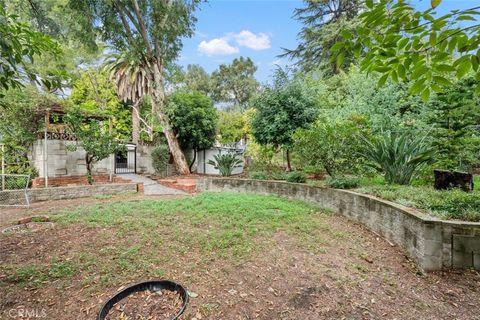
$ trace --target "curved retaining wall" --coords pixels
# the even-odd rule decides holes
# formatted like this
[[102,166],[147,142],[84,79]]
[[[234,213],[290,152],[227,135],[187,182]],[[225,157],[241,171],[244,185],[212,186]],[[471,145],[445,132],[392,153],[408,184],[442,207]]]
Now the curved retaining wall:
[[415,260],[420,267],[427,271],[439,270],[443,268],[474,268],[480,271],[480,223],[456,221],[444,221],[426,216],[415,210],[370,196],[345,190],[312,187],[307,185],[277,181],[271,181],[200,177],[197,182],[197,191],[224,191],[247,192],[262,194],[272,194],[315,203],[322,207],[345,216],[364,225],[404,249],[411,258]]

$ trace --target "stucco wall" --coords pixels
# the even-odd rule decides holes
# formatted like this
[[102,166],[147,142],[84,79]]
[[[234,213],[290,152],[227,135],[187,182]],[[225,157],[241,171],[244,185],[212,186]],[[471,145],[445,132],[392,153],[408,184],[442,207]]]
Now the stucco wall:
[[312,187],[302,184],[289,183],[277,181],[269,181],[202,177],[197,180],[197,191],[222,191],[249,192],[263,194],[272,194],[315,203],[322,207],[343,215],[364,225],[387,239],[403,248],[409,256],[417,262],[419,266],[425,270],[439,270],[443,268],[474,268],[480,271],[480,223],[444,221],[426,216],[416,211],[396,204],[363,194],[359,194],[351,191]]
[[153,174],[156,172],[155,171],[152,164],[152,159],[151,154],[155,146],[138,145],[137,148],[137,173],[142,174]]
[[[201,150],[198,152],[196,161],[195,162],[194,167],[196,167],[197,173],[203,174],[214,175],[220,175],[219,170],[214,168],[215,167],[207,163],[210,160],[215,161],[214,156],[220,154],[224,154],[230,151],[220,148],[211,148],[213,149]],[[243,164],[233,169],[232,174],[234,175],[243,173]],[[193,153],[192,156],[193,158]]]

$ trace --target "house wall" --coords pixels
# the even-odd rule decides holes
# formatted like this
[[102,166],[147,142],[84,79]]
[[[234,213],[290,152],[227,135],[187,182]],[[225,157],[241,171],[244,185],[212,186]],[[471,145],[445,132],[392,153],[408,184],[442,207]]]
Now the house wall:
[[153,167],[151,154],[155,146],[139,145],[137,147],[137,173],[142,174],[154,174],[155,172],[154,168]]

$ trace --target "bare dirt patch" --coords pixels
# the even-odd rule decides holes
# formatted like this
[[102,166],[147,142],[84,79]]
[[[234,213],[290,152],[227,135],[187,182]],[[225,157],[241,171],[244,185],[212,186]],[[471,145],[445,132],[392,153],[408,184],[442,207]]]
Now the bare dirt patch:
[[[0,315],[7,320],[9,310],[20,307],[46,311],[49,319],[94,319],[102,304],[121,287],[136,282],[156,278],[171,279],[184,285],[193,295],[182,319],[419,319],[480,319],[480,273],[473,271],[454,271],[423,274],[402,252],[363,228],[342,217],[323,214],[311,214],[311,223],[315,228],[303,224],[293,227],[279,223],[268,233],[253,233],[249,239],[252,243],[241,247],[243,254],[235,255],[237,243],[245,240],[237,238],[250,232],[246,225],[238,225],[241,234],[226,235],[213,242],[207,241],[211,234],[224,232],[226,225],[215,225],[214,215],[204,220],[197,220],[185,213],[191,197],[181,201],[186,207],[177,202],[178,212],[157,216],[156,212],[166,204],[165,200],[147,201],[139,200],[134,214],[126,209],[132,208],[122,204],[114,214],[132,214],[132,220],[119,220],[117,225],[96,220],[104,217],[102,209],[117,204],[98,200],[95,207],[86,206],[85,213],[97,210],[99,214],[85,222],[57,223],[53,230],[19,234],[0,235],[0,290],[3,296],[0,300]],[[192,206],[195,213],[209,199],[201,199]],[[282,207],[274,208],[274,216],[282,214]],[[255,198],[252,203],[260,202]]]

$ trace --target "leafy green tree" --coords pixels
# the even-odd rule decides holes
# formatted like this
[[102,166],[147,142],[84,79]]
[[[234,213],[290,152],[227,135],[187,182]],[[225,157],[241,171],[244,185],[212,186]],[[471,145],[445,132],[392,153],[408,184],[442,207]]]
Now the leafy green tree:
[[[73,82],[73,86],[71,94],[69,98],[71,102],[77,106],[84,112],[107,116],[111,118],[116,131],[116,139],[128,140],[131,134],[129,114],[129,107],[122,103],[117,96],[113,82],[109,81],[108,76],[103,72],[89,69],[81,72],[79,77]],[[105,128],[108,129],[108,123],[105,123]]]
[[189,91],[195,91],[203,93],[204,95],[211,96],[212,94],[212,81],[211,77],[200,65],[194,64],[188,64],[186,70],[182,76],[181,82],[185,85],[185,89]]
[[246,139],[250,131],[247,115],[243,113],[234,111],[218,111],[219,118],[218,123],[219,139],[221,143],[232,143],[240,141],[242,139]]
[[433,139],[432,145],[437,148],[438,152],[435,157],[437,161],[436,166],[445,169],[451,169],[469,171],[476,166],[480,164],[480,131],[477,129],[480,124],[480,97],[474,94],[474,88],[478,85],[478,81],[471,78],[467,78],[459,81],[452,85],[445,88],[444,91],[433,97],[428,105],[428,112],[424,120],[428,124],[432,125],[431,135]]
[[304,25],[298,35],[300,42],[296,49],[284,49],[284,53],[279,56],[288,57],[297,61],[297,63],[303,71],[315,70],[320,68],[325,74],[335,74],[343,67],[347,66],[355,60],[353,53],[351,52],[344,54],[342,61],[331,60],[331,53],[330,49],[334,43],[344,40],[340,30],[344,29],[354,34],[358,21],[356,18],[362,7],[362,1],[358,0],[304,0],[305,7],[295,9],[294,17]]
[[292,146],[294,132],[298,129],[307,127],[316,119],[317,113],[315,106],[315,102],[311,94],[299,79],[291,79],[285,71],[278,69],[275,76],[275,83],[271,86],[266,88],[252,101],[256,109],[256,113],[251,124],[253,136],[257,142],[263,145],[271,145],[276,148],[280,147],[286,150],[287,166],[287,170],[291,170],[290,156],[289,152]]
[[[477,18],[480,13],[480,7],[474,7],[464,10],[453,10],[445,15],[437,16],[434,10],[440,4],[442,0],[432,0],[432,8],[422,11],[417,11],[410,2],[398,0],[383,0],[377,1],[367,0],[365,5],[369,8],[359,16],[360,22],[355,34],[346,29],[342,31],[344,41],[339,41],[330,47],[339,61],[348,52],[352,51],[361,59],[360,64],[362,69],[370,73],[378,72],[382,75],[377,83],[381,86],[385,84],[387,79],[395,81],[410,81],[409,89],[411,94],[420,95],[424,101],[428,101],[432,92],[441,92],[444,86],[451,84],[453,78],[461,79],[471,72],[480,80],[479,66],[480,62],[480,25]],[[475,88],[480,93],[480,85]]]
[[192,36],[196,18],[192,15],[200,0],[187,1],[181,0],[164,0],[158,1],[136,0],[89,1],[85,0],[70,0],[70,7],[76,11],[78,16],[85,22],[83,26],[86,33],[99,34],[101,40],[105,41],[115,51],[120,52],[128,50],[132,50],[141,55],[142,60],[148,61],[149,70],[153,78],[154,85],[151,95],[152,108],[161,125],[179,172],[184,175],[190,172],[185,157],[175,136],[165,110],[165,66],[177,58],[182,46],[182,38]]
[[206,149],[212,146],[215,141],[217,121],[217,115],[216,110],[211,99],[199,92],[185,92],[179,91],[168,97],[167,114],[171,122],[172,126],[181,146],[185,150],[190,149],[194,151],[194,157],[189,166],[190,171],[196,159],[197,150]]
[[78,108],[73,108],[65,115],[64,120],[68,126],[68,130],[77,137],[77,142],[67,146],[68,150],[74,151],[81,147],[85,152],[85,160],[87,172],[87,179],[90,185],[94,182],[92,172],[94,164],[102,160],[119,151],[123,150],[123,146],[118,143],[113,135],[105,129],[100,120],[95,117],[88,117]]
[[221,64],[218,69],[212,73],[213,90],[213,98],[216,102],[227,103],[234,107],[236,106],[243,110],[247,107],[247,104],[251,97],[257,92],[259,85],[254,76],[257,69],[253,61],[249,58],[240,57],[233,60],[230,65]]
[[[35,59],[42,55],[50,55],[50,57],[58,57],[61,53],[59,45],[48,36],[42,33],[33,31],[28,25],[19,21],[18,16],[6,12],[3,4],[0,1],[0,44],[1,48],[0,55],[0,86],[7,90],[10,88],[19,88],[23,86],[25,82],[29,82],[43,85],[48,89],[56,88],[60,86],[61,81],[53,71],[49,76],[42,77],[38,77],[36,70],[32,70],[31,65]],[[0,97],[4,94],[0,90]]]
[[358,167],[361,163],[358,154],[361,150],[358,143],[358,140],[361,134],[367,134],[368,129],[364,127],[365,123],[357,119],[347,120],[340,120],[321,118],[310,128],[297,130],[294,136],[294,150],[298,156],[303,167],[309,167],[318,172],[325,171],[332,177],[358,171]]

